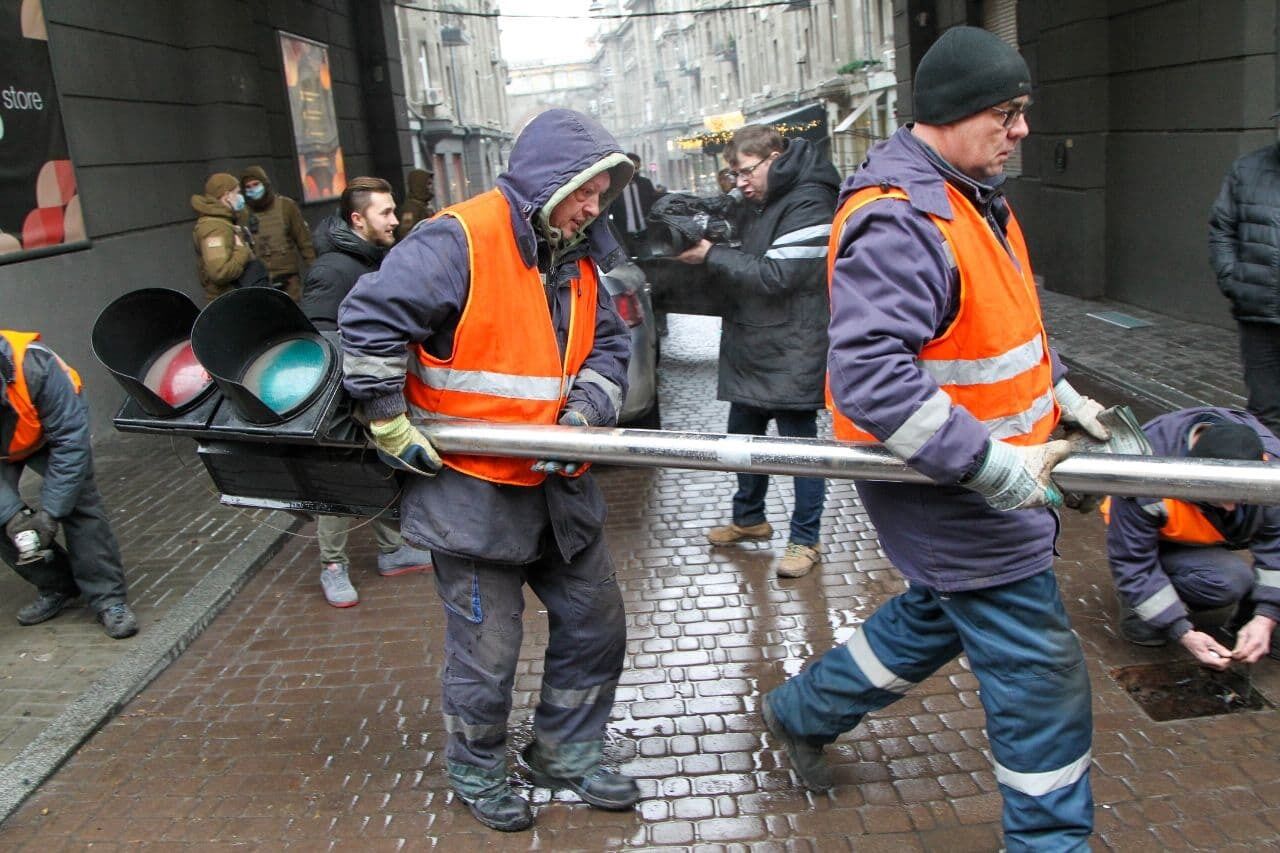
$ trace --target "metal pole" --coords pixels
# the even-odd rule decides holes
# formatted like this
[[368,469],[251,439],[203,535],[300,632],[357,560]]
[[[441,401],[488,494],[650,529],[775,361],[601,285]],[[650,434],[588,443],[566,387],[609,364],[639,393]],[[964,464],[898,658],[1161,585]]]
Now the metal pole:
[[[491,424],[468,422],[438,422],[422,427],[440,451],[526,458],[601,462],[626,466],[665,467],[917,483],[932,483],[879,445],[809,439],[764,437],[710,433]],[[1064,490],[1092,494],[1179,498],[1201,501],[1280,505],[1280,467],[1260,463],[1082,453],[1070,457],[1054,469],[1053,479]]]

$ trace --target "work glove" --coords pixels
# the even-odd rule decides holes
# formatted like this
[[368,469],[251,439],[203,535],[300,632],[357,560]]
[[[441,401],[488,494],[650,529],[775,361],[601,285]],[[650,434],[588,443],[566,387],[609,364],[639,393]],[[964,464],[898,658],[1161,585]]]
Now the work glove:
[[992,439],[985,459],[975,474],[962,485],[983,495],[993,508],[1003,511],[1047,506],[1060,507],[1063,503],[1063,496],[1050,477],[1053,468],[1070,455],[1070,444],[1063,439],[1037,445],[1019,446]]
[[[566,477],[572,477],[577,473],[584,463],[578,462],[569,462],[561,460],[537,460],[532,467],[533,471],[548,474],[559,474]],[[566,409],[557,421],[561,425],[577,427],[586,427],[590,425],[587,417],[579,411],[574,409]]]
[[[1154,451],[1131,408],[1125,404],[1106,408],[1098,414],[1097,419],[1109,432],[1109,439],[1103,443],[1081,430],[1069,430],[1065,437],[1069,441],[1073,453],[1100,453],[1148,456],[1154,455]],[[1100,505],[1105,497],[1099,494],[1086,494],[1068,491],[1063,492],[1065,506],[1085,514],[1090,513]]]
[[1095,439],[1105,442],[1110,438],[1110,430],[1097,418],[1105,409],[1100,403],[1079,393],[1064,379],[1055,383],[1053,390],[1062,411],[1061,420],[1065,423],[1078,426]]
[[28,530],[34,531],[39,535],[40,549],[47,549],[52,545],[58,528],[58,522],[46,511],[42,509],[38,511],[23,510],[14,515],[5,525],[5,533],[11,543],[18,533]]
[[428,477],[433,477],[443,466],[441,458],[427,437],[410,422],[404,413],[384,423],[370,423],[369,431],[383,461],[395,468]]

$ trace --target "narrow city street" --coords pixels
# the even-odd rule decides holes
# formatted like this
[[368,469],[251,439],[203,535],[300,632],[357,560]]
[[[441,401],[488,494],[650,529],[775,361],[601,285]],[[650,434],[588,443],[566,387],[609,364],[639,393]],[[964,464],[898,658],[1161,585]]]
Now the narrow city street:
[[[453,797],[445,780],[439,679],[443,656],[443,618],[429,573],[378,578],[371,534],[354,535],[352,579],[360,592],[360,606],[340,611],[326,605],[320,591],[313,525],[303,526],[168,668],[76,752],[0,829],[0,850],[245,848],[271,850],[577,850],[658,849],[793,851],[986,851],[1000,849],[1000,800],[989,759],[976,681],[959,659],[828,749],[838,786],[824,796],[797,789],[786,761],[761,724],[759,697],[847,634],[904,584],[883,555],[850,482],[829,483],[820,568],[800,580],[778,580],[770,562],[783,549],[792,494],[790,478],[775,478],[769,497],[773,542],[715,549],[705,543],[706,528],[726,521],[735,477],[728,473],[614,468],[596,471],[611,506],[607,535],[628,607],[628,656],[609,734],[608,759],[639,779],[644,799],[633,812],[609,813],[520,782],[535,806],[537,824],[531,832],[505,835],[484,829]],[[1097,850],[1254,850],[1280,844],[1280,715],[1271,709],[1155,723],[1110,674],[1119,666],[1183,661],[1181,649],[1139,649],[1116,638],[1116,601],[1104,560],[1101,518],[1066,512],[1057,571],[1069,612],[1084,644],[1093,686]],[[667,428],[723,432],[728,405],[714,400],[718,320],[674,315],[663,348],[660,395]],[[511,725],[512,758],[528,739],[547,629],[540,603],[530,594]],[[1280,701],[1280,663],[1264,659],[1248,677],[1257,696]]]

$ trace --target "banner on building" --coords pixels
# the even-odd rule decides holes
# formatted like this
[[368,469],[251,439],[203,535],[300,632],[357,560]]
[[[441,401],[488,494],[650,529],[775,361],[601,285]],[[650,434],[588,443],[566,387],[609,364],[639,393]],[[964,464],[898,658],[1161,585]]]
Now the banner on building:
[[289,97],[292,125],[304,198],[308,202],[337,198],[347,186],[332,89],[328,51],[325,45],[293,35],[281,32],[280,36],[285,82]]
[[68,149],[48,46],[47,31],[40,0],[0,0],[0,264],[84,244],[86,235],[74,171]]

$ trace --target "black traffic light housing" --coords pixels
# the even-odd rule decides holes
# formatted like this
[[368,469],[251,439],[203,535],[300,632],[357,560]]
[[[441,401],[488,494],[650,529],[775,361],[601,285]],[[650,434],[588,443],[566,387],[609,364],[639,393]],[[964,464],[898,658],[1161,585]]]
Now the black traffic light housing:
[[99,361],[107,368],[129,396],[115,418],[117,428],[126,431],[197,435],[206,428],[220,400],[212,377],[194,360],[189,338],[199,311],[189,297],[179,292],[161,288],[148,288],[125,294],[108,305],[97,318],[92,333],[92,347]]
[[[223,503],[319,513],[396,516],[401,477],[369,450],[361,425],[353,417],[354,404],[342,388],[341,353],[336,333],[319,333],[288,295],[271,287],[251,287],[231,291],[199,311],[185,294],[159,288],[139,290],[121,297],[103,309],[92,332],[95,353],[130,396],[114,420],[119,430],[191,436],[199,441],[198,455],[223,496]],[[202,379],[198,390],[190,387],[193,366]]]

